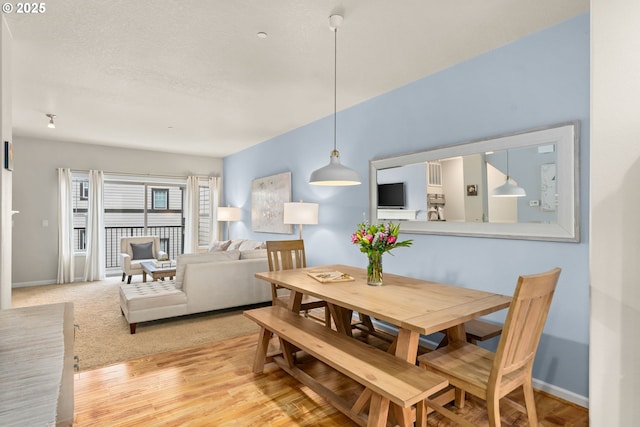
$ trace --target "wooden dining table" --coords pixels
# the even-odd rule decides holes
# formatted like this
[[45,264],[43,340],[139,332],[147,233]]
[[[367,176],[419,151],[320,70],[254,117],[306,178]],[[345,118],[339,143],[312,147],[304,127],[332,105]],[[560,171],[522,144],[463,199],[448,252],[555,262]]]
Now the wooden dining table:
[[[351,334],[351,319],[354,311],[362,316],[383,321],[397,327],[398,332],[393,343],[388,350],[396,356],[413,364],[417,361],[420,336],[446,330],[449,342],[466,340],[464,322],[509,307],[512,297],[489,292],[398,275],[385,273],[382,286],[371,286],[367,284],[367,269],[337,264],[298,269],[256,273],[255,277],[291,290],[288,309],[298,313],[303,295],[310,295],[326,301],[337,330],[347,334]],[[308,273],[337,272],[350,276],[334,282],[321,282]]]

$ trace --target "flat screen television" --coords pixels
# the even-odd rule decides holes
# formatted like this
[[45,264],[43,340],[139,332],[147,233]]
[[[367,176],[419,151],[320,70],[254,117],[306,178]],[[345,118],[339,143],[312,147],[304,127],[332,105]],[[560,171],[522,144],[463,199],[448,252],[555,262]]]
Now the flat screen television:
[[389,209],[401,209],[405,208],[405,184],[401,182],[399,183],[394,183],[378,184],[377,188],[378,208]]

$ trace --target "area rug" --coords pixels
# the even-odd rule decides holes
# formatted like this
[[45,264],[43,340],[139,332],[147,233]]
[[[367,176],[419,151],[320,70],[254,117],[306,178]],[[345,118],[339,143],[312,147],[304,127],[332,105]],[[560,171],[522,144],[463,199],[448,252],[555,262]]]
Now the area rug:
[[13,289],[12,300],[13,307],[20,307],[70,301],[74,303],[74,318],[77,326],[75,333],[74,353],[78,356],[79,371],[88,370],[167,351],[184,348],[203,343],[216,341],[258,332],[257,325],[243,316],[240,309],[203,313],[149,322],[140,323],[135,334],[131,335],[126,320],[119,309],[118,288],[121,282],[119,276],[101,281],[27,287]]

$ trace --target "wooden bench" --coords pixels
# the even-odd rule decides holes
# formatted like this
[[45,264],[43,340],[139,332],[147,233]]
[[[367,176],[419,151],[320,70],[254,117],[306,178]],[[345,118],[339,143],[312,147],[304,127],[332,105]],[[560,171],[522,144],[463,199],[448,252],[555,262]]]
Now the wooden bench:
[[497,336],[501,334],[502,330],[502,325],[495,324],[475,319],[465,322],[465,329],[467,341],[473,344],[477,344],[478,341],[484,341]]
[[[484,341],[497,336],[501,334],[502,330],[502,325],[491,323],[476,319],[472,319],[464,323],[467,342],[475,344],[480,341]],[[438,345],[438,348],[442,348],[448,344],[448,337],[445,335]]]
[[[255,373],[262,373],[267,359],[267,352],[272,333],[278,336],[283,350],[281,356],[274,356],[273,360],[284,370],[320,394],[339,410],[362,426],[386,426],[390,401],[404,410],[394,412],[397,417],[411,412],[412,405],[417,405],[417,417],[422,417],[425,410],[424,399],[447,387],[448,381],[402,359],[310,320],[279,306],[270,306],[246,311],[244,315],[262,327],[253,368]],[[295,365],[292,346],[302,350],[365,387],[364,391],[352,406]],[[368,416],[361,413],[370,400]],[[413,420],[405,420],[404,425],[413,425]]]

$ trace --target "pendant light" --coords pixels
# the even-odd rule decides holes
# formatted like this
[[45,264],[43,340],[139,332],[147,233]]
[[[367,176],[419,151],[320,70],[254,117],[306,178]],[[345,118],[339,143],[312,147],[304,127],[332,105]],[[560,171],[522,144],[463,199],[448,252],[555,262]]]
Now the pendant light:
[[516,184],[511,178],[509,174],[509,151],[507,148],[506,152],[507,166],[507,173],[505,183],[502,185],[493,189],[492,194],[493,197],[523,197],[527,195],[524,189]]
[[337,92],[337,35],[338,29],[344,18],[340,15],[331,15],[329,19],[330,28],[334,33],[334,128],[333,136],[334,142],[334,147],[330,154],[330,160],[328,165],[312,172],[310,178],[310,184],[314,185],[331,186],[344,186],[357,185],[362,184],[356,171],[345,166],[340,163],[336,140]]
[[48,124],[48,128],[54,129],[55,127],[54,118],[57,116],[54,114],[44,114],[50,119]]

